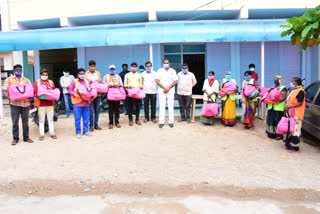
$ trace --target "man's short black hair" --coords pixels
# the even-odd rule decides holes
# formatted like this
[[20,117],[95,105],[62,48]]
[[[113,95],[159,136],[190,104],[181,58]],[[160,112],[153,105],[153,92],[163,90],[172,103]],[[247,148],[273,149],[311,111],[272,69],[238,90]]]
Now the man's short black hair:
[[149,64],[151,64],[152,67],[152,63],[149,61],[148,60],[145,64],[145,66]]
[[170,60],[168,58],[164,58],[163,61],[164,63],[164,61],[168,61],[170,64]]
[[188,64],[184,63],[183,65],[182,63],[182,67],[183,67],[187,66],[188,68]]
[[250,64],[249,67],[250,69],[251,67],[255,68],[255,64]]
[[211,71],[207,74],[210,74],[215,75],[215,72],[213,71]]
[[136,62],[132,62],[131,65],[132,66],[134,66],[134,64],[137,68],[137,63]]
[[244,74],[246,74],[251,75],[252,73],[249,69],[247,72],[246,70]]
[[122,64],[122,67],[126,66],[127,68],[128,66],[128,64]]
[[80,68],[77,70],[77,74],[81,72],[82,71],[86,72],[85,71],[85,69],[84,68]]
[[22,70],[22,65],[18,64],[17,64],[15,65],[14,65],[13,69],[15,70],[17,68],[21,68]]
[[42,75],[44,73],[50,74],[49,73],[47,69],[43,69],[40,71],[40,75]]
[[144,69],[144,67],[145,66],[141,65],[140,64],[139,69]]
[[65,68],[64,67],[63,72],[69,72],[69,74],[72,70],[69,68]]
[[96,62],[94,60],[90,60],[88,64],[90,65],[88,66],[95,65],[96,65]]

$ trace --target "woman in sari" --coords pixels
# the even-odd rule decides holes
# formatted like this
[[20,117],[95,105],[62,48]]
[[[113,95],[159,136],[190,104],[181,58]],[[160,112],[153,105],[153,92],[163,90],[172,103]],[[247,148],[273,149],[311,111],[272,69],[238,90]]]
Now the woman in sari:
[[282,139],[282,135],[277,134],[276,132],[278,124],[284,114],[284,110],[285,102],[287,95],[287,91],[286,86],[283,85],[283,80],[281,76],[277,76],[275,77],[274,78],[274,87],[273,87],[268,91],[274,90],[278,90],[281,92],[281,96],[280,101],[277,102],[273,101],[268,101],[267,125],[266,133],[269,136],[267,137],[278,140]]
[[222,122],[225,126],[229,126],[231,127],[235,125],[236,123],[236,101],[235,92],[236,94],[238,90],[238,86],[235,90],[233,94],[228,94],[228,92],[223,88],[225,84],[229,82],[233,82],[236,86],[236,80],[232,78],[231,72],[226,72],[225,77],[220,84],[220,91],[225,92],[223,93],[227,95],[223,97],[221,97],[222,109]]
[[302,82],[300,78],[296,77],[294,77],[291,81],[291,86],[290,91],[291,91],[287,99],[287,104],[284,108],[285,111],[288,112],[291,117],[294,117],[294,130],[290,137],[288,137],[285,146],[289,153],[299,153],[300,151],[299,147],[300,141],[301,132],[302,124],[302,120],[304,119],[305,105],[305,92],[302,86]]
[[[215,75],[214,71],[210,71],[208,75],[208,80],[207,78],[204,82],[203,89],[202,89],[204,93],[203,98],[204,105],[205,104],[209,102],[215,103],[217,98],[217,95],[219,91],[219,84],[217,80],[215,79],[214,75]],[[201,116],[200,121],[201,122],[207,125],[213,125],[214,123],[214,116],[210,117],[205,116]]]
[[259,93],[259,86],[256,80],[252,79],[251,76],[251,71],[246,71],[244,74],[244,80],[242,84],[242,88],[243,87],[246,85],[251,85],[255,87],[256,89],[250,96],[246,97],[247,96],[242,95],[242,109],[243,109],[241,121],[246,129],[252,129],[254,126],[254,121],[256,109],[257,98],[254,97]]

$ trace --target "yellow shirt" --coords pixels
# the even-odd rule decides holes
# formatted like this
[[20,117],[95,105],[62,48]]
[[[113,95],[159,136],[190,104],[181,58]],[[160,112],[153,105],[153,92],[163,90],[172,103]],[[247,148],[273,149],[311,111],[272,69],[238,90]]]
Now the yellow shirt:
[[124,86],[127,87],[142,87],[142,79],[140,74],[131,72],[125,75],[125,77]]

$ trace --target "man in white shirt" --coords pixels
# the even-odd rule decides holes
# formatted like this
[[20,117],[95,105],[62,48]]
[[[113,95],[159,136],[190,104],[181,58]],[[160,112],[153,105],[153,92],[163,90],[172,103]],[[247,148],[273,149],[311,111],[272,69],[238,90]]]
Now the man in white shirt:
[[157,71],[157,75],[156,77],[158,86],[159,86],[158,90],[159,98],[159,128],[161,128],[164,126],[165,118],[165,113],[166,103],[168,103],[169,117],[169,118],[168,122],[170,127],[173,128],[174,127],[173,122],[174,124],[174,103],[175,85],[177,84],[178,80],[176,72],[174,69],[170,68],[170,63],[169,59],[164,59],[163,62],[163,68],[161,68]]
[[156,124],[156,101],[157,97],[156,92],[156,88],[157,84],[156,79],[156,73],[152,68],[152,63],[148,61],[148,62],[145,63],[145,71],[141,74],[142,78],[143,87],[145,91],[146,95],[145,99],[144,100],[144,105],[145,119],[144,121],[145,123],[149,121],[149,101],[151,104],[151,121]]
[[72,75],[70,75],[70,69],[66,68],[65,68],[63,72],[63,75],[60,79],[60,86],[61,86],[63,90],[63,94],[67,116],[68,118],[70,115],[70,100],[71,98],[69,92],[68,94],[68,89],[71,82],[72,81],[74,80],[74,76]]
[[188,65],[183,63],[182,67],[182,71],[178,73],[178,98],[180,109],[181,119],[177,122],[181,122],[185,121],[189,124],[191,123],[190,114],[191,105],[192,97],[192,89],[196,84],[197,82],[194,74],[188,71]]

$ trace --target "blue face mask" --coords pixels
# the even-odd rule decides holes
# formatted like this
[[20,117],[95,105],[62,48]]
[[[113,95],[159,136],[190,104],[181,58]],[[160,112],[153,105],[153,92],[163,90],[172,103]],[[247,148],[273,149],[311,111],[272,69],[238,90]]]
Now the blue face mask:
[[225,77],[226,81],[231,81],[232,80],[232,76],[230,75],[226,75]]
[[110,69],[109,72],[111,74],[115,74],[115,70],[114,69]]
[[83,80],[85,77],[85,75],[79,75],[79,79]]
[[188,71],[188,69],[182,69],[182,71],[185,75]]
[[16,76],[21,76],[22,75],[22,71],[16,71],[14,72]]
[[169,68],[169,64],[163,64],[163,66],[165,69]]
[[151,67],[147,67],[146,70],[147,72],[151,72]]
[[251,79],[251,75],[247,76],[244,76],[244,79],[248,81]]

